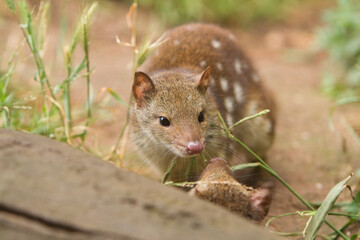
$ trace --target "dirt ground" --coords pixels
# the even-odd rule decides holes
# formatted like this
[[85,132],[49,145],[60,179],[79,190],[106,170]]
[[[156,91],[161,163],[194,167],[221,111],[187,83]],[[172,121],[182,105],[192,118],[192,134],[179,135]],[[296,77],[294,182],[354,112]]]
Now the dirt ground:
[[[264,24],[255,29],[242,30],[232,29],[244,49],[253,62],[268,89],[274,94],[278,108],[276,138],[268,157],[270,165],[297,191],[308,200],[317,202],[323,200],[332,186],[360,167],[359,162],[360,151],[344,127],[342,119],[349,112],[354,112],[357,106],[349,107],[344,111],[337,111],[335,117],[336,131],[331,131],[328,124],[330,107],[334,103],[320,92],[321,77],[326,69],[326,59],[323,53],[314,53],[314,31],[319,25],[319,13],[323,6],[304,6],[304,9],[298,9],[286,23],[275,25]],[[96,68],[91,78],[96,93],[103,87],[110,87],[125,99],[128,99],[131,82],[131,53],[130,49],[116,44],[114,35],[118,35],[121,40],[128,41],[130,36],[125,17],[128,6],[124,5],[106,4],[101,1],[99,10],[91,31],[91,47],[90,52],[91,64]],[[105,124],[95,124],[92,129],[92,139],[102,145],[109,145],[113,144],[121,129],[125,116],[125,109],[121,107],[115,111],[115,117],[108,118]],[[289,191],[278,183],[268,218],[282,214],[299,210],[305,210],[301,204]],[[284,232],[302,231],[307,219],[298,216],[282,218],[271,224],[271,229]],[[156,22],[151,14],[140,11],[138,24],[140,37],[145,35],[152,23]],[[73,98],[74,104],[84,99],[83,83],[79,82],[73,86],[77,96]],[[341,198],[345,200],[350,200],[350,194],[346,191]],[[51,29],[51,36],[56,43],[56,29]],[[12,22],[10,26],[17,27],[10,17],[6,22]],[[161,33],[163,27],[159,27],[153,32]],[[23,67],[26,73],[26,63]],[[2,21],[1,28],[5,26]]]

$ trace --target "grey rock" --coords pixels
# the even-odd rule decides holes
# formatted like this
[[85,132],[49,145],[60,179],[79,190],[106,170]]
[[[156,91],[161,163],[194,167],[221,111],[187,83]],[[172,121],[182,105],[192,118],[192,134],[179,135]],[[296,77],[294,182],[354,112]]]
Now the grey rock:
[[179,190],[161,184],[116,167],[110,163],[99,158],[48,138],[4,129],[0,129],[0,239],[12,240],[25,239],[43,240],[48,239],[170,239],[279,239],[260,227],[222,208],[196,198],[191,197]]

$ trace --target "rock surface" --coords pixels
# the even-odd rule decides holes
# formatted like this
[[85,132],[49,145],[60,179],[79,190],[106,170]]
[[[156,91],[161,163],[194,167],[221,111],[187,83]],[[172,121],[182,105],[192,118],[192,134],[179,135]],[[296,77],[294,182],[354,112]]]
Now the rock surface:
[[60,239],[172,239],[278,239],[261,228],[215,205],[189,196],[179,190],[157,183],[114,166],[94,156],[75,149],[67,145],[44,137],[2,129],[0,129],[0,239],[28,239],[33,240]]

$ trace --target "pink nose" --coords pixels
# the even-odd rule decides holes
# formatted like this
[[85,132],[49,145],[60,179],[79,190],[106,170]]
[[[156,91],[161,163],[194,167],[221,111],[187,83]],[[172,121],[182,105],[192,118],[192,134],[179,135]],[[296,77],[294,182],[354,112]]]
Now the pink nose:
[[193,141],[189,142],[186,149],[187,153],[191,155],[200,154],[202,152],[203,148],[203,144],[199,141]]

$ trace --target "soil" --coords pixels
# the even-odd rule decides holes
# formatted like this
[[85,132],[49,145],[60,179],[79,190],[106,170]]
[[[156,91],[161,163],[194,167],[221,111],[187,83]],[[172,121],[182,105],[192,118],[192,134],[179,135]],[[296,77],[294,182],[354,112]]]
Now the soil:
[[[285,23],[274,25],[265,24],[254,29],[243,30],[232,29],[244,49],[250,57],[268,89],[272,92],[276,99],[278,111],[277,118],[276,138],[273,146],[268,155],[268,162],[299,194],[309,201],[322,201],[332,186],[360,167],[358,159],[360,155],[359,147],[346,129],[343,121],[345,117],[354,119],[353,112],[360,116],[358,106],[349,106],[345,109],[337,110],[334,118],[335,126],[335,132],[329,128],[329,114],[333,101],[321,93],[320,88],[321,78],[327,66],[325,53],[314,53],[314,31],[320,25],[319,14],[324,6],[312,5],[305,5],[303,9],[297,9],[293,15]],[[123,41],[130,41],[130,32],[126,24],[127,5],[101,2],[99,11],[91,29],[91,41],[90,52],[91,64],[95,69],[91,77],[96,96],[102,87],[110,87],[126,100],[129,96],[131,85],[131,49],[117,44],[115,40],[115,34]],[[92,126],[89,133],[91,143],[95,143],[102,149],[112,145],[121,131],[125,118],[126,109],[117,104],[110,108],[114,114]],[[288,190],[278,183],[274,192],[273,202],[267,219],[278,215],[305,209],[301,203]],[[301,232],[305,226],[307,218],[295,217],[281,218],[273,222],[270,228],[275,231],[290,232]],[[146,11],[140,11],[138,23],[139,37],[144,37],[149,30],[150,23],[156,23],[156,18]],[[74,83],[73,90],[76,96],[72,99],[75,106],[85,98],[84,82],[79,81]],[[16,25],[11,17],[7,17],[4,21],[14,28]],[[346,190],[341,199],[349,201],[351,196]],[[51,34],[56,43],[56,26],[54,23]],[[159,27],[154,32],[161,33],[165,28]],[[335,225],[340,226],[339,218],[335,218]],[[304,17],[300,12],[307,12],[308,18]],[[22,68],[28,71],[26,62]],[[324,228],[325,233],[332,231]],[[2,23],[1,28],[7,27]]]

